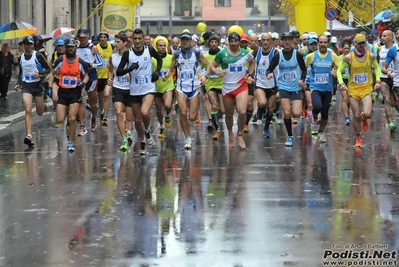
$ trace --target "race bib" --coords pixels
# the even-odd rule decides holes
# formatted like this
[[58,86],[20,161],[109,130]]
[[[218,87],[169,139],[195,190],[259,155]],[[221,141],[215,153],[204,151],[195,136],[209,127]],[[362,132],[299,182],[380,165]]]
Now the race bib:
[[129,82],[128,77],[128,75],[123,75],[125,76],[117,76],[117,82],[120,83],[127,83]]
[[30,81],[35,80],[35,79],[34,75],[24,75],[25,82],[26,81]]
[[242,72],[243,70],[243,66],[239,64],[230,64],[228,67],[229,72]]
[[180,79],[183,80],[190,80],[194,78],[194,72],[192,71],[181,71],[180,74]]
[[160,77],[162,77],[166,75],[168,71],[169,70],[163,69],[161,69],[160,72]]
[[73,77],[63,76],[62,79],[61,83],[63,87],[76,87],[77,85],[77,77]]
[[315,84],[327,84],[329,81],[329,74],[324,73],[322,74],[315,74]]
[[262,76],[266,76],[267,70],[265,69],[259,69],[258,67],[257,71],[257,75]]
[[145,84],[149,83],[149,79],[147,77],[141,76],[136,76],[134,80],[135,84]]
[[290,72],[286,72],[282,74],[282,80],[285,82],[293,82],[297,80],[297,76],[295,71],[288,71]]
[[354,78],[353,79],[354,83],[359,84],[364,84],[368,83],[368,75],[366,74],[354,74]]

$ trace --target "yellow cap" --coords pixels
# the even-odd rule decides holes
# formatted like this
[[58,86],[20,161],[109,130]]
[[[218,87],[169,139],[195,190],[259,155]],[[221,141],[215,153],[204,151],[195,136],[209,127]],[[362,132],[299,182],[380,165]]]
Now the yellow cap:
[[354,39],[355,42],[358,43],[366,42],[367,41],[366,37],[362,34],[359,33],[358,35],[357,33]]

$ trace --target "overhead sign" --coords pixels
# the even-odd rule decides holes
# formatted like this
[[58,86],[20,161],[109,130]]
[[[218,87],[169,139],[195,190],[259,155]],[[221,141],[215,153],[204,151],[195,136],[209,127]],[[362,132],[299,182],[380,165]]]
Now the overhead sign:
[[327,9],[326,9],[325,13],[325,17],[326,19],[331,21],[336,19],[338,15],[338,13],[336,9],[334,8],[329,8]]

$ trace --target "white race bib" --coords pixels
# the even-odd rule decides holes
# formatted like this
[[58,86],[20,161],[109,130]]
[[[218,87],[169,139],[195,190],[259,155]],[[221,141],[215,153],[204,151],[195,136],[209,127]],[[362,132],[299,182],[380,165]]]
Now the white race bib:
[[127,83],[129,82],[128,77],[128,75],[123,75],[125,76],[117,76],[117,82],[122,83]]
[[183,80],[190,80],[194,79],[194,71],[190,70],[184,70],[186,71],[181,71],[180,74],[180,79]]
[[[219,78],[219,76],[212,72],[211,71],[209,77],[212,78]],[[222,70],[219,66],[217,69],[219,72],[222,71]]]
[[327,84],[329,81],[329,74],[325,73],[321,74],[315,74],[315,84]]
[[134,80],[134,83],[137,84],[147,84],[149,83],[149,79],[147,77],[143,76],[136,76]]
[[73,77],[63,76],[61,82],[62,86],[67,87],[76,87],[77,85],[77,79],[78,81],[77,77]]
[[282,74],[282,80],[285,82],[293,82],[297,80],[297,75],[295,71],[289,71]]
[[258,68],[257,71],[257,75],[260,76],[266,76],[267,70],[268,69]]
[[354,75],[353,79],[354,83],[359,84],[364,84],[368,83],[368,75],[366,74],[354,74]]
[[31,81],[37,79],[33,76],[35,75],[24,75],[25,82],[26,81]]

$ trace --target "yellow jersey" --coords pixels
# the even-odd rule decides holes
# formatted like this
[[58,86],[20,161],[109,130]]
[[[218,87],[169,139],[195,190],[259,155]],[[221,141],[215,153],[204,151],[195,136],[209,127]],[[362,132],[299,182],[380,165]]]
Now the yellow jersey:
[[111,57],[113,50],[112,45],[108,43],[106,49],[102,48],[100,44],[97,45],[98,50],[104,64],[104,68],[98,69],[97,70],[98,78],[101,79],[107,79],[108,77],[108,62],[110,57]]

